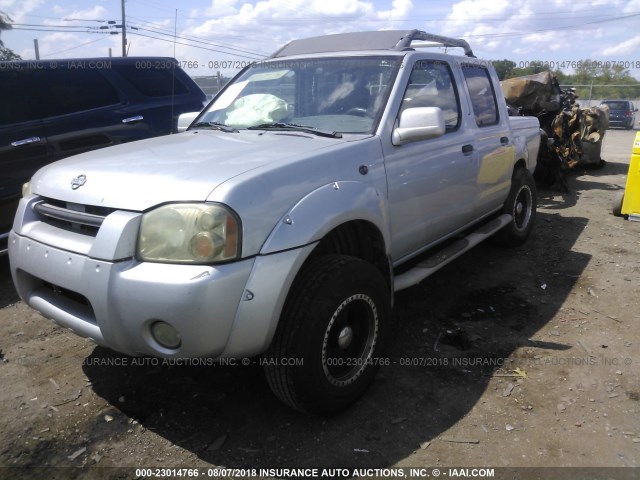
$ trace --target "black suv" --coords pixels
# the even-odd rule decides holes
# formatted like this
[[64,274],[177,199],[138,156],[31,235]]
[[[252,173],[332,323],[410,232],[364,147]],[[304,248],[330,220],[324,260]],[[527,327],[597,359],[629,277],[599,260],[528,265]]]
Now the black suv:
[[128,57],[34,61],[0,62],[0,94],[2,98],[0,110],[0,248],[0,254],[6,252],[8,232],[11,227],[23,185],[43,165],[76,154],[107,146],[176,132],[178,115],[188,112],[200,111],[206,103],[206,96],[190,77],[181,69],[175,59],[156,57]]
[[635,121],[635,114],[638,110],[632,101],[626,100],[606,100],[601,103],[601,105],[607,105],[609,109],[609,124],[613,127],[621,127],[630,130],[634,127]]

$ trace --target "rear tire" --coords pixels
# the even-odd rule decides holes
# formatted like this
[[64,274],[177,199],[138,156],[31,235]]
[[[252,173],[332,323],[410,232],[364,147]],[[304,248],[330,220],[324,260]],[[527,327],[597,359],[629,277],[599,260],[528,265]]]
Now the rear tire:
[[525,167],[520,167],[515,170],[512,177],[512,183],[510,192],[504,205],[503,212],[510,214],[512,218],[509,224],[496,233],[495,238],[498,243],[502,245],[511,247],[523,244],[529,236],[533,227],[536,213],[537,193],[535,182],[530,172]]
[[323,255],[309,261],[298,275],[286,302],[275,337],[263,360],[267,381],[277,397],[292,408],[305,412],[328,413],[339,411],[353,404],[365,391],[372,381],[381,362],[380,355],[384,351],[387,325],[390,314],[390,289],[382,275],[374,266],[360,259],[341,255]]

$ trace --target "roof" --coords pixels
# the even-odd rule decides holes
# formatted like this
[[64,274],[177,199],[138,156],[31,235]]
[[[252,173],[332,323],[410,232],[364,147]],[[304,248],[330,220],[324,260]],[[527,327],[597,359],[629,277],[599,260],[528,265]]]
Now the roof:
[[277,58],[296,55],[310,54],[330,52],[368,50],[393,50],[398,51],[413,50],[412,41],[426,41],[448,47],[458,47],[463,48],[466,56],[475,57],[468,43],[464,40],[436,35],[417,30],[387,30],[385,31],[372,31],[344,33],[306,38],[292,41],[273,54],[270,58]]
[[[100,57],[78,58],[48,59],[34,60],[36,59],[24,60],[0,61],[0,64],[4,65],[6,70],[13,68],[17,69],[23,65],[29,68],[62,67],[71,65],[72,67],[78,64],[92,65],[96,64],[101,65],[123,65],[138,64],[145,61],[152,62],[173,62],[177,67],[179,64],[175,58],[158,56],[132,56],[130,57]],[[160,68],[166,68],[166,64],[162,64]],[[153,68],[148,66],[147,68]]]

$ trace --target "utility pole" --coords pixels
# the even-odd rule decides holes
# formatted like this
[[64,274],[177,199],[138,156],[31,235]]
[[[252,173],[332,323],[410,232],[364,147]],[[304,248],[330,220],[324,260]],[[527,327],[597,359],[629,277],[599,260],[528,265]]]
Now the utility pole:
[[38,44],[38,40],[36,39],[34,39],[34,45],[36,60],[40,60],[39,48]]
[[126,35],[125,4],[125,0],[121,0],[122,22],[122,57],[126,57],[127,55],[127,40]]

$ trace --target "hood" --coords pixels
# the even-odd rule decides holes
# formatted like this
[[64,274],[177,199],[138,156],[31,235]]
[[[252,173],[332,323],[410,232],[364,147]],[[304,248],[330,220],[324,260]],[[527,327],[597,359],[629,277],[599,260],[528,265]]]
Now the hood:
[[[243,131],[239,133],[229,133],[207,130],[198,130],[133,142],[90,152],[64,159],[44,167],[35,174],[31,182],[33,192],[42,196],[74,203],[137,211],[142,211],[162,203],[177,201],[204,201],[213,189],[233,177],[270,163],[291,161],[314,151],[337,145],[346,140],[319,137],[293,132],[277,132]],[[72,188],[72,181],[80,177],[84,182]]]

